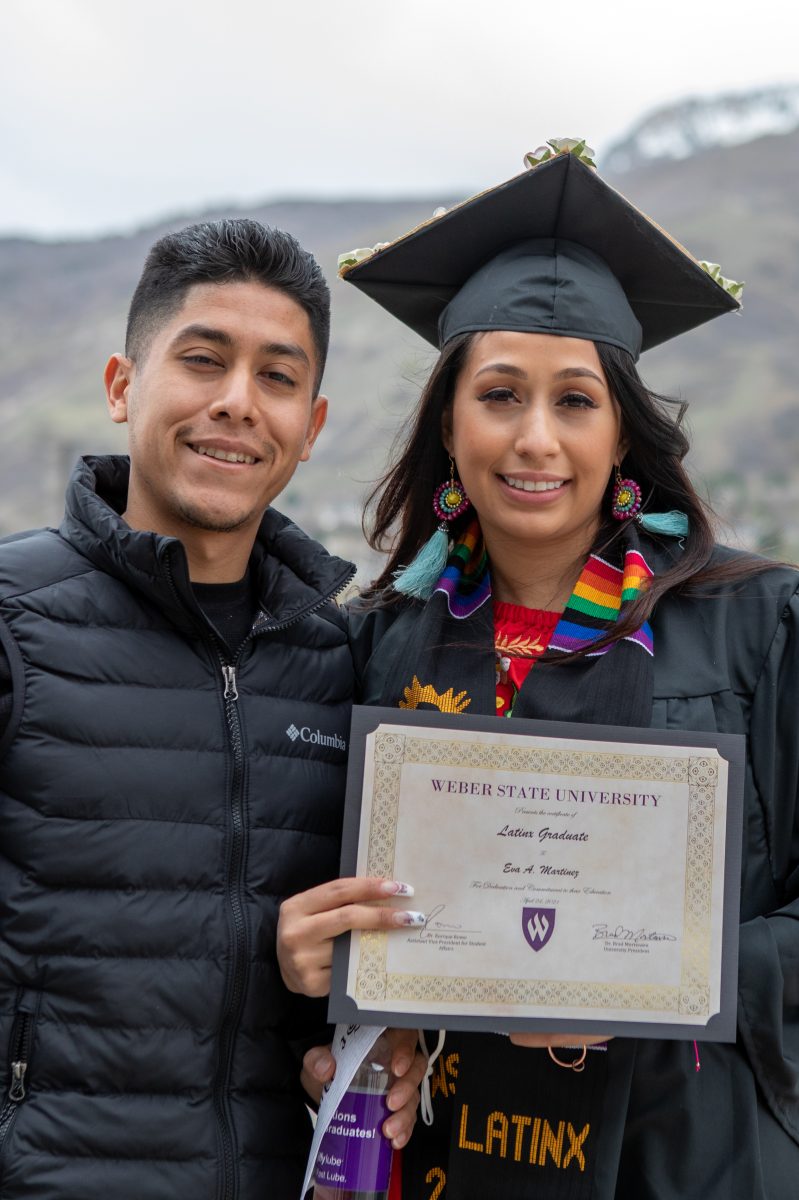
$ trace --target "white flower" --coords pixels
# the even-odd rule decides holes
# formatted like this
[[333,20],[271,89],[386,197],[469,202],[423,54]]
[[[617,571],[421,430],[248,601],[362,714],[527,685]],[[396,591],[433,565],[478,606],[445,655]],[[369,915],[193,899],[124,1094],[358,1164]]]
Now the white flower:
[[354,249],[343,253],[338,256],[337,267],[339,271],[346,267],[352,266],[370,257],[376,252],[385,248],[391,244],[387,242],[381,242],[372,247],[363,247]]

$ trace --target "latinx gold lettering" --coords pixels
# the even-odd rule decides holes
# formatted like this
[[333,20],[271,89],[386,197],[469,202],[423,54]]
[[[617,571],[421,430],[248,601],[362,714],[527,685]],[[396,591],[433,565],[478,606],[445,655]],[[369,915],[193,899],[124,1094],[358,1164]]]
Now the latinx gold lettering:
[[[463,1102],[460,1113],[458,1145],[460,1149],[505,1159],[510,1157],[516,1162],[524,1161],[535,1166],[546,1167],[552,1164],[558,1169],[565,1170],[573,1163],[580,1172],[584,1172],[586,1165],[584,1147],[590,1133],[590,1123],[586,1123],[579,1134],[570,1122],[559,1120],[556,1131],[546,1118],[521,1114],[507,1114],[496,1110],[488,1114],[484,1124],[473,1116],[470,1128],[469,1105]],[[568,1138],[568,1147],[563,1143]]]

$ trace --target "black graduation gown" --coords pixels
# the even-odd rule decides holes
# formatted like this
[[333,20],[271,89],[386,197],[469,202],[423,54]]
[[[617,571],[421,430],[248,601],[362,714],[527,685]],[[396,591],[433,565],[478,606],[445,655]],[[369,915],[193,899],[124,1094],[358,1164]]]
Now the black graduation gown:
[[[701,597],[664,597],[651,620],[655,643],[652,728],[741,733],[747,737],[739,974],[738,1036],[735,1045],[701,1044],[701,1071],[696,1073],[691,1043],[616,1038],[608,1045],[602,1122],[593,1158],[590,1200],[796,1200],[799,1192],[799,573],[777,567],[761,575]],[[350,629],[362,703],[395,705],[421,664],[418,632],[423,626],[424,604],[412,600],[386,610],[357,603],[350,609]],[[439,690],[468,688],[471,712],[494,712],[494,660],[490,604],[465,621],[447,623],[451,647],[446,678],[426,678]],[[457,1190],[435,1190],[447,1166],[420,1188],[418,1200],[482,1200],[503,1193],[486,1187],[478,1152],[473,1173],[460,1170]],[[530,1056],[545,1052],[513,1047],[494,1036],[494,1052],[513,1056],[523,1073]],[[460,1054],[459,1077],[448,1080],[453,1106],[468,1087],[468,1053]],[[655,571],[663,567],[653,543],[646,554]],[[552,1068],[579,1087],[582,1077]],[[530,1196],[542,1195],[530,1169]],[[716,559],[728,559],[734,552],[718,549]],[[419,1124],[413,1138],[430,1136]],[[535,685],[535,669],[524,687]],[[430,661],[442,662],[440,648]]]

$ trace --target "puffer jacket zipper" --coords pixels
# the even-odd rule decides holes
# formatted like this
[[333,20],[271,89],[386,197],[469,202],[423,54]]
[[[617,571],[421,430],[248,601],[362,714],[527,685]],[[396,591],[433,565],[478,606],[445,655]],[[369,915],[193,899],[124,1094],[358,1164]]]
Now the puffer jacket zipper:
[[20,1006],[17,1011],[12,1030],[9,1045],[9,1084],[0,1111],[0,1158],[10,1134],[20,1106],[27,1094],[27,1079],[33,1035],[34,1017],[33,1011],[26,1011]]
[[[204,641],[212,646],[221,671],[227,740],[231,751],[233,768],[230,789],[231,840],[227,863],[225,886],[234,932],[231,962],[219,1035],[219,1058],[214,1083],[213,1096],[222,1150],[223,1173],[219,1189],[219,1200],[237,1200],[239,1193],[239,1175],[233,1121],[228,1096],[235,1038],[239,1025],[249,969],[250,952],[244,898],[244,866],[246,862],[247,827],[245,817],[245,767],[242,730],[239,712],[236,670],[244,649],[255,636],[282,631],[322,608],[348,585],[356,572],[354,567],[338,580],[331,590],[286,620],[257,619],[251,631],[240,645],[232,662],[225,646],[209,622],[196,622]],[[174,579],[171,556],[168,552],[164,557],[166,573],[173,594],[179,601],[180,595]]]
[[224,1174],[220,1190],[221,1200],[235,1200],[239,1193],[238,1180],[238,1166],[228,1094],[235,1036],[239,1025],[249,965],[249,945],[244,898],[244,865],[246,861],[247,828],[245,818],[245,767],[241,723],[237,704],[238,696],[234,663],[226,663],[220,653],[224,689],[223,694],[228,741],[231,748],[233,766],[230,790],[231,842],[228,857],[226,887],[233,928],[232,966],[221,1027],[219,1060],[214,1089],[214,1102],[221,1134],[224,1166]]

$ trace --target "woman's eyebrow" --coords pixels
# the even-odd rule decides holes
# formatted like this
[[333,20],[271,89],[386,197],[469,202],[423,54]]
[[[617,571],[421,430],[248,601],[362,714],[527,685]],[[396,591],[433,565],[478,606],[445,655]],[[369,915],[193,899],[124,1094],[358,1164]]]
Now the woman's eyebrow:
[[520,368],[512,365],[501,363],[493,363],[485,366],[476,372],[476,377],[489,372],[501,374],[506,374],[515,378],[523,379],[527,379],[527,373]]
[[[504,374],[516,378],[524,380],[528,378],[527,373],[522,369],[513,365],[499,362],[486,365],[476,372],[475,378],[485,373],[491,373]],[[590,378],[605,386],[605,381],[595,372],[588,368],[575,366],[562,369],[553,376],[555,380],[563,380],[573,378]]]
[[582,367],[565,368],[557,372],[554,378],[557,380],[562,380],[570,378],[593,378],[605,387],[605,381],[595,372],[590,369]]

